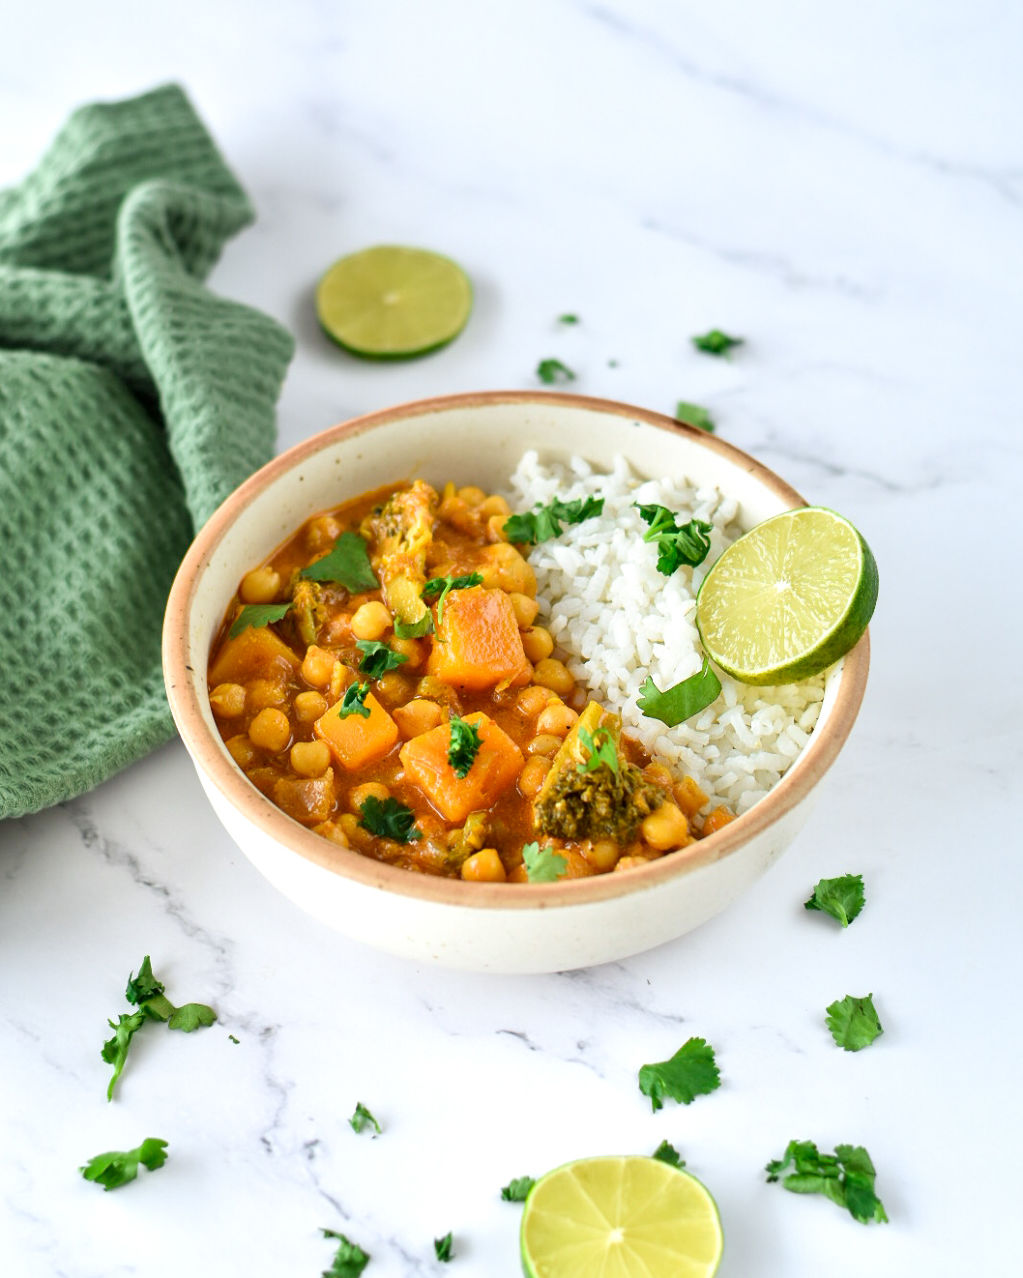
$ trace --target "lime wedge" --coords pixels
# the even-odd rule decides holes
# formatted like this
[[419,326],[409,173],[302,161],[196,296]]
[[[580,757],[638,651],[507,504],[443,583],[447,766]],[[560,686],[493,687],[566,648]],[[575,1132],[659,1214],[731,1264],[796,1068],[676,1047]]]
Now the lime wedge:
[[557,1168],[538,1180],[525,1202],[520,1235],[523,1269],[528,1278],[689,1278],[710,1278],[718,1269],[724,1243],[717,1206],[705,1187],[688,1173],[653,1158],[637,1156],[585,1158]]
[[467,275],[453,260],[429,250],[388,245],[381,245],[362,250],[337,260],[322,277],[316,291],[317,316],[328,335],[351,352],[367,358],[398,359],[424,354],[452,340],[463,329],[472,308],[472,289]]
[[778,684],[807,679],[832,664],[851,649],[862,636],[873,613],[878,593],[878,568],[868,545],[850,522],[833,511],[815,506],[783,512],[762,522],[727,548],[705,577],[697,598],[697,624],[706,652],[717,665],[741,682],[758,685]]

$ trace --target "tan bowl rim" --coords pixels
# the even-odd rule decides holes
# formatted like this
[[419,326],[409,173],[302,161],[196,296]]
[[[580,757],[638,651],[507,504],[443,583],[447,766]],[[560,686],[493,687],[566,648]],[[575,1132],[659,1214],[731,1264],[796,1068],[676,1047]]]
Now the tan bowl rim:
[[339,440],[404,419],[450,409],[512,404],[556,404],[625,417],[673,433],[681,432],[747,470],[792,508],[807,504],[799,493],[752,457],[717,437],[656,412],[614,400],[554,392],[511,390],[470,392],[420,399],[365,414],[325,429],[275,457],[229,495],[196,536],[179,569],[169,595],[163,628],[163,661],[167,695],[177,728],[197,767],[230,805],[281,845],[308,861],[361,885],[442,906],[485,909],[539,909],[590,904],[652,890],[668,880],[733,853],[806,798],[836,758],[850,732],[864,695],[869,663],[869,634],[845,657],[837,697],[826,722],[811,737],[812,757],[787,775],[747,813],[686,849],[625,872],[546,884],[480,884],[414,872],[377,861],[318,836],[283,813],[257,790],[222,751],[220,741],[208,729],[192,687],[188,620],[201,572],[241,510],[285,473]]

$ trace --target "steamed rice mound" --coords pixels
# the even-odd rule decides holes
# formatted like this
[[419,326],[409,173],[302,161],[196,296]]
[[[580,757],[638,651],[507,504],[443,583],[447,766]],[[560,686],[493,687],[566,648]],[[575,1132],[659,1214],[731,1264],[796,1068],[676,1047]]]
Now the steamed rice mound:
[[[692,487],[684,479],[640,480],[620,456],[609,474],[596,472],[585,460],[573,457],[567,465],[541,464],[535,450],[524,454],[510,481],[512,508],[524,511],[554,499],[573,500],[597,494],[604,497],[603,515],[566,528],[561,536],[534,547],[528,558],[537,575],[540,618],[562,650],[571,673],[598,699],[621,714],[624,728],[679,774],[689,774],[713,800],[740,814],[748,810],[780,780],[807,742],[818,717],[824,690],[824,675],[796,684],[760,688],[741,684],[717,670],[723,689],[714,703],[689,720],[671,729],[639,712],[636,701],[648,674],[662,691],[699,671],[705,658],[695,623],[696,595],[703,577],[725,548],[741,534],[737,503],[712,487]],[[712,524],[711,550],[697,569],[681,568],[668,578],[656,570],[656,545],[642,542],[648,528],[632,503],[658,503],[678,513],[683,521],[694,517]]]

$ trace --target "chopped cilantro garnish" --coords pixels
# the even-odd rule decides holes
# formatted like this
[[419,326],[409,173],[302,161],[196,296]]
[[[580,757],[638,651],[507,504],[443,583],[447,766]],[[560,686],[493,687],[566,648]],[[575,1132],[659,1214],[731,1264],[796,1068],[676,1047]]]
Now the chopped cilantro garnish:
[[108,1019],[108,1024],[114,1031],[114,1035],[105,1042],[101,1050],[101,1057],[105,1062],[114,1066],[114,1071],[109,1083],[107,1091],[108,1101],[112,1100],[114,1088],[123,1070],[131,1040],[147,1019],[145,1011],[141,1010],[130,1014],[120,1014],[116,1023]]
[[79,1169],[85,1179],[102,1184],[105,1191],[116,1189],[135,1179],[140,1164],[152,1171],[164,1165],[166,1158],[167,1141],[156,1138],[147,1138],[136,1148],[126,1151],[111,1151],[97,1155]]
[[244,606],[236,617],[229,630],[229,638],[236,638],[248,627],[259,628],[282,619],[293,605],[289,602],[281,604],[249,604]]
[[872,993],[862,998],[847,996],[827,1006],[827,1024],[837,1045],[848,1051],[858,1051],[870,1045],[883,1031],[878,1015],[872,1001]]
[[692,1037],[667,1061],[641,1066],[638,1081],[641,1092],[649,1097],[654,1111],[662,1108],[664,1096],[687,1105],[699,1095],[709,1094],[721,1084],[713,1048],[702,1038]]
[[366,541],[358,533],[347,531],[341,534],[328,554],[301,570],[300,576],[311,580],[337,582],[354,594],[379,588],[379,583],[370,563]]
[[528,879],[532,883],[552,882],[559,879],[567,867],[567,859],[549,846],[541,848],[536,841],[523,846],[523,859]]
[[527,1176],[512,1179],[512,1180],[501,1189],[501,1200],[512,1202],[524,1202],[535,1183],[535,1178]]
[[658,553],[657,568],[663,575],[670,576],[682,565],[694,567],[703,562],[710,548],[709,534],[713,531],[713,525],[703,520],[693,519],[684,524],[678,524],[674,513],[665,507],[655,504],[643,505],[636,503],[640,516],[650,527],[644,538],[644,542],[655,542]]
[[510,516],[503,526],[503,531],[510,541],[520,544],[537,544],[556,537],[563,532],[562,523],[575,524],[600,515],[603,511],[604,497],[592,495],[586,498],[565,502],[556,498],[545,506],[539,504],[534,511]]
[[653,1158],[661,1161],[678,1168],[685,1168],[685,1160],[681,1158],[679,1152],[666,1140],[664,1139],[652,1155]]
[[704,334],[693,336],[691,340],[694,347],[703,352],[717,356],[726,356],[731,349],[743,344],[744,339],[733,337],[718,329],[713,329]]
[[391,796],[382,801],[371,794],[362,803],[358,824],[377,837],[388,838],[400,843],[406,843],[419,839],[423,833],[415,826],[415,815],[413,811]]
[[406,639],[423,637],[433,632],[434,629],[432,615],[427,609],[418,621],[406,623],[396,616],[394,624],[394,633],[397,638]]
[[422,598],[427,601],[436,598],[437,602],[437,620],[439,625],[442,620],[444,603],[448,594],[453,590],[468,589],[482,584],[484,579],[481,573],[475,572],[469,574],[455,577],[449,576],[430,579],[424,585],[420,593]]
[[453,1233],[450,1231],[440,1239],[434,1239],[434,1247],[437,1260],[443,1262],[448,1262],[452,1259],[453,1251],[452,1253]]
[[[889,1221],[886,1212],[874,1189],[876,1172],[867,1150],[861,1146],[837,1145],[834,1155],[821,1155],[814,1142],[792,1140],[782,1158],[768,1163],[766,1169],[768,1183],[780,1182],[788,1190],[801,1194],[822,1193],[836,1204],[847,1209],[856,1220],[862,1223]],[[793,1170],[783,1175],[791,1164]]]
[[364,704],[371,687],[368,682],[364,683],[355,682],[347,687],[340,703],[338,713],[339,718],[345,718],[354,714],[362,717],[369,718],[372,710]]
[[407,662],[407,655],[395,652],[385,643],[375,640],[357,640],[356,646],[364,654],[360,661],[359,672],[374,680],[381,678],[387,672]]
[[450,735],[447,759],[459,779],[464,779],[470,771],[482,742],[477,728],[453,713],[449,721]]
[[360,1133],[369,1126],[375,1129],[375,1135],[381,1134],[382,1130],[381,1125],[372,1113],[362,1102],[358,1102],[352,1116],[348,1119],[349,1124],[356,1133]]
[[663,691],[658,689],[651,676],[647,677],[637,700],[637,706],[645,716],[659,720],[669,727],[676,726],[705,708],[715,700],[721,691],[720,681],[710,666],[709,659],[705,658],[700,671],[677,684]]
[[574,325],[580,323],[579,316],[573,313],[564,313],[558,317],[559,322],[566,325]]
[[714,432],[715,424],[708,410],[702,406],[682,400],[678,400],[675,415],[676,419],[710,433]]
[[540,381],[546,384],[553,384],[575,380],[576,374],[561,361],[553,358],[540,360],[536,369],[536,374]]
[[198,1028],[211,1026],[217,1019],[215,1011],[207,1005],[199,1003],[189,1003],[175,1009],[170,1016],[167,1022],[169,1029],[189,1033],[194,1031]]
[[372,1257],[340,1232],[320,1227],[324,1237],[339,1242],[330,1270],[323,1271],[322,1278],[358,1278],[366,1267]]
[[829,879],[821,878],[815,886],[811,898],[803,904],[806,910],[818,910],[829,914],[846,927],[857,917],[863,908],[865,900],[863,879],[861,875],[846,875]]
[[613,736],[606,728],[598,728],[592,735],[584,728],[579,728],[578,738],[589,753],[585,762],[578,765],[579,771],[590,772],[601,766],[607,766],[613,773],[618,774],[619,764]]
[[152,971],[150,955],[146,955],[141,963],[138,975],[130,974],[126,987],[125,996],[128,1002],[134,1005],[138,1005],[157,995],[162,995],[165,990],[164,984],[156,979]]

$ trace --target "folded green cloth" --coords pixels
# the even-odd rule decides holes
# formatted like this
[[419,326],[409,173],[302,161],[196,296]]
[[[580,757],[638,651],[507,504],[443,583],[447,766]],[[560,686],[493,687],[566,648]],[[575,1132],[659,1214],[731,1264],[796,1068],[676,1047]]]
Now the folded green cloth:
[[238,482],[273,455],[276,401],[294,344],[273,320],[247,307],[214,296],[202,283],[228,238],[253,219],[251,206],[180,88],[170,85],[126,102],[85,106],[72,115],[36,168],[18,187],[0,192],[0,818],[35,811],[90,789],[174,734],[160,675],[160,631],[168,587],[194,532]]

